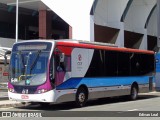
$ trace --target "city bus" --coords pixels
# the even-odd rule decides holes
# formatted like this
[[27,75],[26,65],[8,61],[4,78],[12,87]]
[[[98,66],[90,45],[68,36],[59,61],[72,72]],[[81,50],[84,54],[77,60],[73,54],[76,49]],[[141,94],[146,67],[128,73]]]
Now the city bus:
[[53,41],[45,40],[32,40],[28,41],[18,42],[13,45],[11,54],[9,71],[8,94],[10,100],[25,102],[50,103],[75,102],[78,107],[84,106],[88,100],[118,96],[128,96],[132,100],[137,99],[138,93],[142,93],[152,91],[154,81],[155,69],[155,57],[154,52],[145,50],[132,49],[126,48],[121,48],[111,44],[100,43],[96,42],[91,42],[68,40],[51,40]]

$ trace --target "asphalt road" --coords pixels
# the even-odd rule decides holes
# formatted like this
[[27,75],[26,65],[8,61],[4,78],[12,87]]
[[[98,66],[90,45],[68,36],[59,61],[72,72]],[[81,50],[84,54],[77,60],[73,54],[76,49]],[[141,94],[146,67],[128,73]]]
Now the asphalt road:
[[[130,101],[124,97],[111,98],[101,99],[90,101],[89,101],[85,107],[81,108],[77,108],[72,104],[74,103],[66,103],[55,105],[47,105],[43,106],[43,107],[38,104],[30,104],[23,106],[15,108],[0,108],[0,111],[17,111],[21,112],[23,111],[28,112],[32,112],[30,111],[45,113],[42,115],[48,115],[59,114],[58,119],[65,120],[69,120],[74,119],[73,116],[77,118],[75,119],[77,120],[95,120],[100,119],[104,120],[108,119],[115,120],[125,120],[123,119],[132,120],[152,120],[159,119],[160,115],[160,93],[152,92],[154,93],[141,94],[138,99],[139,100],[134,101]],[[158,115],[158,117],[150,117],[147,115]],[[13,120],[17,120],[17,118],[10,118]],[[142,116],[138,118],[137,113],[139,116],[142,115]],[[48,117],[47,120],[50,119],[54,119]],[[36,118],[31,118],[33,119],[31,120],[38,119]],[[72,116],[67,117],[68,114]],[[39,120],[44,118],[38,118],[39,119]],[[124,116],[128,116],[129,117],[124,117]],[[63,113],[62,115],[59,113]],[[56,117],[53,118],[57,119]],[[87,114],[88,116],[85,115]],[[106,116],[111,116],[109,117]],[[1,118],[4,119],[6,118]],[[8,117],[7,120],[9,119]]]

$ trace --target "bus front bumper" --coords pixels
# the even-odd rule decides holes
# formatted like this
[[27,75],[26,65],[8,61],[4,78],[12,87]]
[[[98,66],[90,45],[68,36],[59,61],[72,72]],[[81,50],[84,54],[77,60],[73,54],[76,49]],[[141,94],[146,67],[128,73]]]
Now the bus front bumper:
[[13,93],[8,91],[8,94],[9,100],[17,101],[24,102],[55,102],[54,95],[55,97],[55,91],[53,90],[40,94],[23,94]]

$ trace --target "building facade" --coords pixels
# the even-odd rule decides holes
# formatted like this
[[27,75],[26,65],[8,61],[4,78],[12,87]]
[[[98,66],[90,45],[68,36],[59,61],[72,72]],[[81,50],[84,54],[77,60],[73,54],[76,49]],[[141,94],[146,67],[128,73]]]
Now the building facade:
[[[122,47],[141,49],[156,50],[157,44],[157,9],[157,0],[94,0],[88,0],[90,1],[82,0],[23,0],[19,0],[19,27],[18,36],[19,40],[42,39],[72,39],[94,41],[108,43],[112,43]],[[0,0],[0,47],[11,47],[15,40],[15,31],[16,9],[16,0]]]

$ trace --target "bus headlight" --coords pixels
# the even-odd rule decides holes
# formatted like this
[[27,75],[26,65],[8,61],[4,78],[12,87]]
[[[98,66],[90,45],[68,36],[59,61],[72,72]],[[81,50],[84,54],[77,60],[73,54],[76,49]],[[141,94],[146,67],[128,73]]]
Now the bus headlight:
[[13,88],[9,88],[8,90],[10,90],[8,91],[14,93],[15,92]]
[[38,94],[44,93],[48,91],[45,89],[40,89],[39,91],[38,89]]

